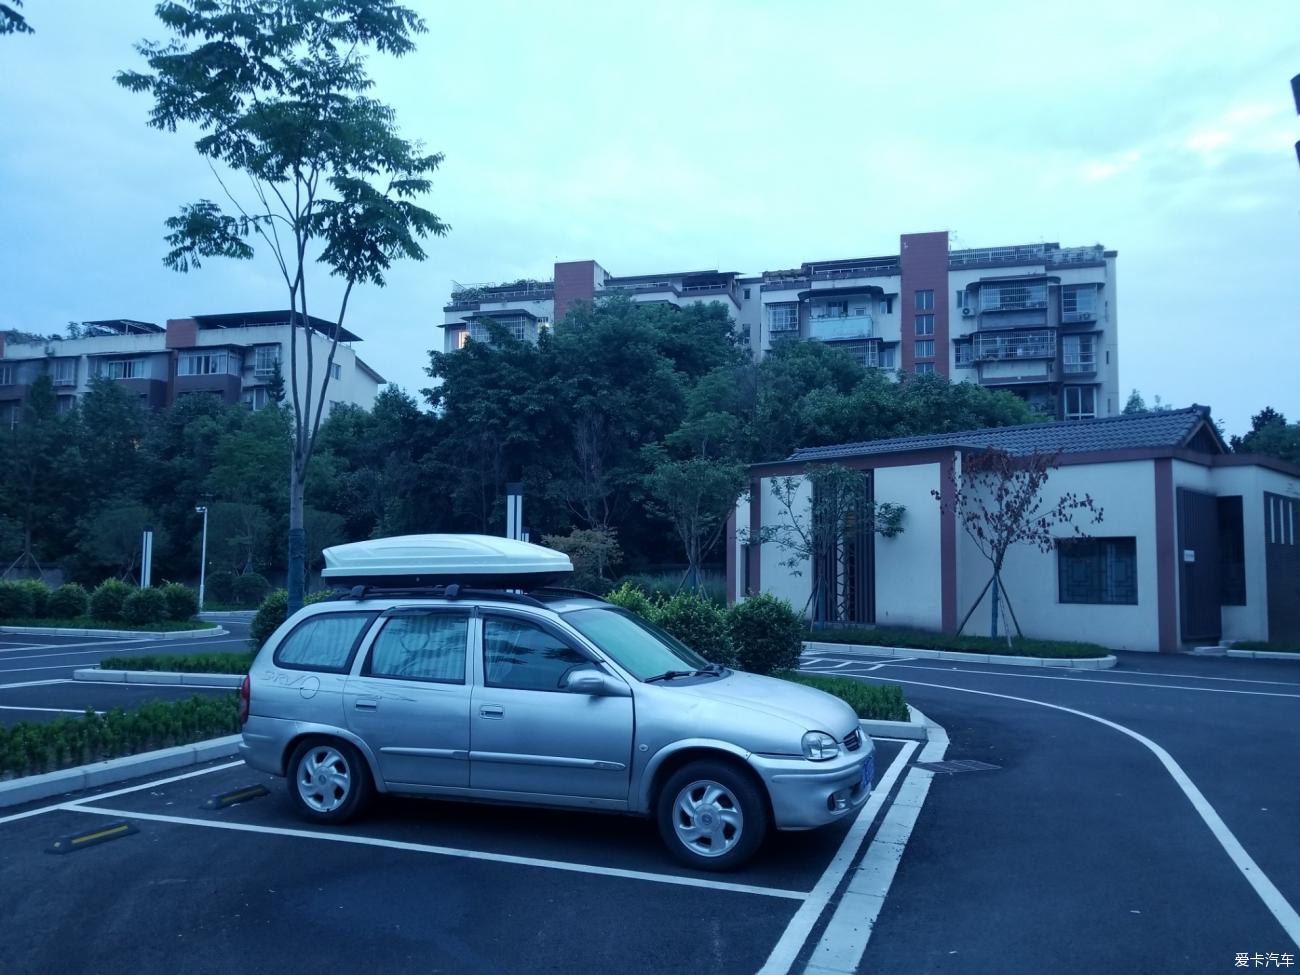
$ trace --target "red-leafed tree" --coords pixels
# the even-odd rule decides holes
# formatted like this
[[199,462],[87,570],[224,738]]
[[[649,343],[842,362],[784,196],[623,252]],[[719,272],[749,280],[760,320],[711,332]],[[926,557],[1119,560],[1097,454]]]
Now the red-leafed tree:
[[963,618],[956,632],[960,633],[988,591],[992,590],[991,635],[998,636],[999,594],[1004,597],[1018,636],[1023,636],[1002,579],[1002,571],[1008,551],[1015,545],[1030,545],[1050,554],[1063,528],[1074,537],[1086,537],[1086,533],[1075,522],[1075,517],[1091,517],[1091,524],[1101,524],[1103,511],[1090,496],[1065,491],[1050,502],[1043,492],[1051,471],[1057,468],[1057,455],[1038,452],[1018,455],[995,449],[963,454],[959,473],[955,464],[951,476],[953,490],[951,499],[946,501],[940,491],[931,491],[945,513],[952,512],[982,555],[991,563],[991,576]]

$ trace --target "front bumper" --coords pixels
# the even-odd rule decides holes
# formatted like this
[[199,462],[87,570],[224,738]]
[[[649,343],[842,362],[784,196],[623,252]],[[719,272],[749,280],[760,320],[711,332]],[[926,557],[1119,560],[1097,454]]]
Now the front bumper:
[[852,815],[869,799],[874,779],[874,749],[863,735],[868,747],[823,763],[799,759],[752,755],[749,762],[763,779],[770,796],[776,828],[784,830],[803,830],[819,827]]

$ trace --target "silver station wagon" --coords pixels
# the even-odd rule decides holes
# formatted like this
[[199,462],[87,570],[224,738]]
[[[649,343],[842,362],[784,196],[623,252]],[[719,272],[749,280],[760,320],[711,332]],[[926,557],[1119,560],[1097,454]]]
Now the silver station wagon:
[[697,868],[720,870],[738,866],[754,854],[771,828],[794,831],[818,827],[852,815],[869,797],[873,779],[873,746],[850,707],[835,697],[802,685],[728,669],[709,661],[645,620],[593,596],[536,585],[568,566],[567,556],[508,539],[459,535],[385,539],[327,549],[327,579],[352,585],[330,600],[305,607],[280,626],[258,654],[242,689],[243,757],[251,767],[286,777],[292,803],[309,821],[339,823],[355,818],[375,792],[611,811],[654,817],[666,846],[681,860]]

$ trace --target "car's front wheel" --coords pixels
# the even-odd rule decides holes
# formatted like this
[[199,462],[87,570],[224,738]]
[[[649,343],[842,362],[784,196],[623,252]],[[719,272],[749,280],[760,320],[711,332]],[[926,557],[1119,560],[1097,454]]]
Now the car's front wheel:
[[288,766],[288,791],[296,810],[302,817],[314,822],[337,824],[352,819],[361,812],[370,800],[373,785],[366,762],[354,746],[342,741],[331,739],[310,739],[303,742],[295,749]]
[[657,817],[661,837],[672,853],[682,862],[699,869],[719,871],[735,868],[750,859],[764,840],[769,826],[767,805],[758,785],[745,773],[723,762],[697,761],[684,766],[669,777],[659,795]]

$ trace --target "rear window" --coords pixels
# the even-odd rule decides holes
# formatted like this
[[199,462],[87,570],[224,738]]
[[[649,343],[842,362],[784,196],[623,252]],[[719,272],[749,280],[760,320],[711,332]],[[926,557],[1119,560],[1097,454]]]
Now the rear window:
[[373,613],[328,613],[315,615],[299,623],[281,643],[275,652],[273,659],[277,666],[294,669],[343,673],[350,669],[353,657],[362,638],[377,614]]

